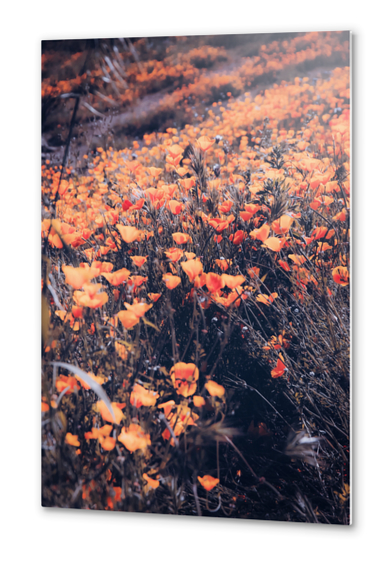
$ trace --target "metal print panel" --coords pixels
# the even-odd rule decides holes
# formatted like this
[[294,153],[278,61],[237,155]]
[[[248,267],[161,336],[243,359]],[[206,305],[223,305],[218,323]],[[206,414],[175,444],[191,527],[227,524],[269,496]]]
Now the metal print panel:
[[295,33],[46,41],[42,42],[42,503],[49,507],[349,525],[350,517],[350,33],[340,31]]

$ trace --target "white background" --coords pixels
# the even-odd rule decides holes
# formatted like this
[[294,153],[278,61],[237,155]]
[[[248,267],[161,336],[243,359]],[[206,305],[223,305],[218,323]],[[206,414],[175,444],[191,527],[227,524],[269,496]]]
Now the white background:
[[[63,2],[24,1],[3,7],[2,16],[0,81],[1,111],[1,239],[0,299],[1,341],[0,424],[2,541],[0,545],[3,560],[12,561],[35,557],[41,560],[69,561],[88,560],[206,560],[336,561],[365,559],[382,560],[386,551],[387,488],[387,363],[385,350],[387,335],[387,154],[387,54],[384,4],[379,2],[302,1],[242,2],[181,1],[113,2],[70,0]],[[343,30],[353,31],[353,226],[353,526],[349,528],[252,521],[221,520],[45,509],[40,507],[40,211],[40,40],[45,39],[133,36]]]

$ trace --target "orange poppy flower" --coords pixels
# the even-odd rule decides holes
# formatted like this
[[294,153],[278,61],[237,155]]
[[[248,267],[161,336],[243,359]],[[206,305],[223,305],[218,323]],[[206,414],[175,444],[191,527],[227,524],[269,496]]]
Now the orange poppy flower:
[[271,371],[271,377],[273,378],[277,378],[283,375],[286,370],[286,367],[282,360],[283,358],[281,354],[279,354],[279,357],[281,358],[278,358],[276,367]]
[[167,149],[171,157],[176,158],[182,154],[184,150],[182,147],[177,144],[174,144],[174,145],[167,147]]
[[188,276],[191,283],[193,283],[196,277],[202,273],[203,271],[203,267],[202,263],[198,260],[197,259],[193,259],[185,262],[181,263],[182,268]]
[[250,220],[253,216],[253,214],[246,211],[241,211],[240,214],[240,218],[241,216],[242,220],[246,222]]
[[203,287],[206,283],[206,274],[202,273],[202,274],[196,277],[194,281],[194,286],[195,288],[199,288]]
[[[176,437],[185,431],[187,427],[194,425],[199,416],[191,411],[191,410],[188,406],[182,405],[184,406],[179,406],[176,413],[171,413],[167,416],[170,426],[173,430]],[[166,429],[162,434],[163,438],[167,440],[170,439],[171,444],[174,446],[174,440],[169,438],[171,437],[170,431],[167,427]]]
[[75,377],[60,375],[57,379],[55,384],[56,388],[59,393],[64,392],[65,388],[69,387],[69,389],[66,393],[66,395],[72,393],[74,389],[79,390],[80,388]]
[[128,284],[131,285],[135,285],[133,286],[138,287],[140,286],[144,283],[148,281],[148,277],[146,277],[138,275],[133,275],[133,276],[129,278]]
[[49,407],[48,403],[47,403],[43,401],[41,403],[41,412],[45,412],[49,411]]
[[141,427],[137,424],[131,423],[128,428],[123,427],[119,436],[118,437],[118,441],[123,444],[126,449],[131,452],[138,450],[143,450],[150,446],[151,442],[150,435],[145,433]]
[[127,311],[120,311],[117,315],[117,316],[124,327],[124,328],[129,329],[133,327],[139,323],[139,317],[137,316],[131,311],[125,310]]
[[171,290],[177,287],[181,282],[181,278],[168,273],[163,275],[163,280],[166,284],[167,288]]
[[116,439],[112,437],[108,436],[109,437],[101,438],[100,440],[100,444],[103,449],[107,451],[109,451],[113,450],[116,445]]
[[248,273],[251,278],[258,277],[260,272],[260,268],[256,267],[251,267],[253,268],[248,269]]
[[62,266],[62,269],[65,274],[65,282],[75,289],[79,289],[87,282],[98,275],[99,275],[99,270],[96,268],[91,268],[79,267],[75,268],[71,266]]
[[185,251],[184,253],[187,259],[187,260],[194,259],[196,256],[196,254],[192,252],[189,252]]
[[232,233],[229,237],[229,239],[234,245],[238,245],[242,243],[244,239],[245,235],[243,231],[241,230],[237,230],[233,235]]
[[308,145],[309,144],[305,141],[301,141],[297,143],[297,146],[299,150],[304,151]]
[[222,271],[226,271],[228,269],[229,265],[228,260],[222,259],[216,259],[215,261],[217,265]]
[[287,234],[292,224],[294,219],[291,216],[287,215],[283,215],[277,220],[273,222],[271,226],[273,230],[276,234]]
[[54,247],[61,249],[63,248],[63,244],[59,236],[54,230],[55,229],[51,229],[48,239],[49,243]]
[[288,272],[291,271],[291,268],[287,262],[283,260],[279,260],[278,263],[284,270]]
[[122,209],[124,212],[128,210],[129,208],[133,206],[133,204],[127,199],[125,199],[122,204]]
[[234,276],[226,274],[222,274],[222,278],[226,286],[231,289],[235,289],[239,286],[245,281],[245,277],[241,275]]
[[64,310],[57,310],[56,312],[55,310],[55,315],[59,317],[61,320],[65,322],[73,320],[72,319],[72,314],[67,312]]
[[125,403],[121,404],[113,402],[111,404],[115,418],[114,420],[105,402],[101,400],[97,402],[96,407],[101,416],[104,421],[111,423],[120,424],[120,423],[124,416],[121,410],[121,408],[125,407]]
[[229,213],[233,205],[233,202],[230,200],[226,200],[228,201],[224,201],[219,207],[219,211],[224,214]]
[[150,188],[145,191],[145,192],[147,196],[150,200],[156,207],[158,209],[160,208],[160,204],[157,204],[164,198],[165,194],[163,191],[155,188]]
[[148,293],[149,298],[154,302],[154,303],[158,301],[161,296],[161,294],[159,293]]
[[174,247],[164,252],[167,257],[174,263],[175,263],[181,259],[183,255],[183,250]]
[[244,293],[243,289],[240,285],[230,292],[230,294],[226,298],[217,296],[217,295],[213,296],[213,300],[218,303],[228,308],[229,306],[239,307],[241,303],[241,299],[245,299],[248,297]]
[[209,225],[213,227],[216,231],[218,233],[222,232],[224,230],[229,227],[229,223],[228,221],[216,218],[209,221]]
[[172,236],[174,241],[178,244],[183,245],[181,244],[185,244],[188,242],[192,242],[192,238],[188,234],[179,232],[177,233],[173,233]]
[[[128,161],[126,165],[129,170],[133,173],[141,166],[141,163],[137,160],[133,160],[129,162]],[[138,149],[138,146],[137,147]]]
[[100,256],[104,256],[111,251],[111,248],[108,246],[99,246],[99,250],[98,250],[97,254],[100,258]]
[[334,234],[335,233],[334,229],[328,230],[328,228],[323,226],[319,226],[321,227],[316,227],[313,231],[311,235],[312,240],[317,240],[321,238],[325,238],[327,239],[331,238]]
[[178,362],[171,368],[170,373],[171,378],[175,388],[178,394],[183,396],[186,398],[194,394],[196,390],[197,386],[196,382],[199,377],[199,371],[195,364],[191,363]]
[[311,202],[310,206],[313,210],[317,210],[322,204],[322,199],[318,197],[317,197]]
[[205,136],[201,136],[197,141],[199,148],[205,152],[214,144],[214,140],[211,140],[209,137]]
[[311,172],[321,166],[322,166],[322,162],[320,160],[313,158],[307,158],[299,161],[299,165],[301,169]]
[[217,292],[225,286],[225,282],[221,276],[211,272],[207,274],[206,275],[206,285],[208,289],[211,293],[215,293]]
[[131,305],[125,302],[124,305],[128,311],[135,315],[138,319],[144,316],[147,311],[151,309],[153,305],[152,304],[142,303],[138,303]]
[[[178,166],[181,160],[182,159],[180,155],[176,157],[175,158],[169,155],[167,156],[166,157],[166,161],[169,165],[170,164],[175,167]],[[166,171],[170,171],[170,167],[167,167],[166,165]]]
[[100,428],[92,427],[92,430],[89,432],[85,432],[84,436],[86,440],[95,439],[102,439],[110,435],[111,432],[113,428],[111,425],[105,425]]
[[120,233],[122,238],[125,242],[129,244],[137,240],[138,240],[139,236],[141,232],[136,227],[130,226],[125,226],[120,224],[116,226]]
[[151,177],[156,178],[161,174],[163,170],[162,168],[150,167],[146,169],[148,170],[147,171]]
[[331,193],[334,191],[338,192],[339,190],[340,192],[340,188],[337,181],[330,181],[325,184],[326,192],[327,193]]
[[89,249],[84,249],[83,251],[86,256],[88,260],[91,260],[95,254],[96,250],[93,248],[87,248]]
[[286,240],[285,238],[281,238],[271,237],[266,239],[263,245],[275,252],[279,252],[285,244]]
[[341,211],[333,217],[334,222],[335,221],[338,221],[345,222],[347,218],[347,215],[344,208],[342,211]]
[[169,420],[169,417],[173,407],[175,406],[175,401],[173,400],[168,400],[170,401],[158,405],[158,408],[164,410],[164,414]]
[[334,200],[334,198],[332,197],[327,196],[323,196],[322,199],[323,203],[325,206],[329,206]]
[[333,280],[338,284],[345,286],[349,284],[349,278],[350,278],[348,269],[345,267],[339,266],[335,268],[332,271]]
[[303,256],[298,255],[294,254],[289,254],[288,257],[297,265],[301,265],[306,262],[306,258]]
[[203,397],[199,396],[193,396],[193,402],[195,407],[203,407],[206,403],[206,401]]
[[256,240],[261,240],[259,241],[265,242],[269,236],[270,228],[269,224],[265,223],[267,224],[262,225],[259,229],[254,229],[250,234],[251,237]]
[[209,393],[212,397],[217,397],[221,398],[225,393],[225,388],[221,385],[212,380],[209,380],[205,385],[205,387]]
[[154,406],[159,395],[158,393],[147,390],[142,386],[136,383],[133,388],[130,398],[130,403],[139,409],[142,406]]
[[278,297],[278,294],[275,292],[268,296],[263,294],[258,295],[256,298],[257,301],[262,303],[268,306]]
[[70,433],[67,433],[65,437],[65,442],[70,445],[72,446],[79,447],[80,445],[80,443],[77,435],[74,435]]
[[257,213],[260,208],[260,205],[256,204],[245,204],[245,211],[252,214],[252,215]]
[[144,206],[145,200],[144,198],[140,198],[135,204],[132,208],[132,211],[139,210]]
[[205,475],[202,477],[198,476],[198,479],[200,483],[206,491],[211,491],[218,483],[219,485],[220,480],[209,475]]
[[147,482],[147,483],[150,487],[154,489],[158,488],[160,484],[158,480],[150,478],[146,473],[143,473],[143,477]]
[[[98,269],[100,273],[105,272],[111,272],[114,266],[113,263],[107,262],[93,261],[91,267],[92,268]],[[80,263],[80,267],[87,268],[90,266],[86,263]]]
[[75,291],[73,295],[74,300],[78,306],[91,308],[95,309],[100,307],[107,303],[109,299],[108,294],[105,292],[97,293],[102,288],[102,284],[95,284],[87,283],[83,285],[83,291]]
[[317,245],[318,246],[317,248],[318,252],[324,252],[330,249],[332,249],[332,245],[331,247],[327,242],[318,242]]
[[138,267],[142,267],[147,260],[148,256],[131,256],[131,259],[136,266]]
[[188,190],[195,185],[195,178],[193,177],[189,177],[191,178],[182,179],[181,178],[180,183],[184,188],[186,190]]
[[168,206],[173,215],[177,215],[180,214],[183,208],[183,203],[181,203],[175,200],[171,200],[168,202]]
[[82,318],[83,314],[83,308],[78,306],[72,306],[72,314],[74,318]]
[[118,270],[113,273],[102,273],[101,275],[106,278],[109,283],[114,286],[117,286],[121,284],[127,280],[130,274],[130,271],[129,271],[125,268],[121,268],[123,269]]
[[176,173],[181,177],[182,177],[188,173],[190,171],[184,166],[180,166],[176,168],[175,169]]

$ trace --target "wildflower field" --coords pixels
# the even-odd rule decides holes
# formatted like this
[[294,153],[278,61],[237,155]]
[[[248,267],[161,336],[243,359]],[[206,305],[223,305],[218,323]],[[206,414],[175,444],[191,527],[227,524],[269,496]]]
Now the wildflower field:
[[350,72],[348,32],[188,37],[42,42],[42,506],[334,524],[350,524]]

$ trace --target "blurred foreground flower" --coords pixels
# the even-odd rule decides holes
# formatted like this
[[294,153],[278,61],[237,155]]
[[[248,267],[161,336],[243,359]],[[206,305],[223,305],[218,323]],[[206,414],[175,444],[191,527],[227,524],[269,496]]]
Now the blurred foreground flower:
[[199,377],[199,371],[195,364],[191,363],[178,362],[171,368],[170,373],[171,378],[177,393],[187,398],[189,396],[193,395],[196,391],[197,386],[196,382]]
[[205,489],[206,491],[210,491],[220,482],[219,479],[215,478],[210,475],[206,475],[202,477],[198,476],[198,479],[200,483]]
[[334,268],[332,272],[333,280],[338,284],[345,286],[349,284],[349,273],[347,268],[345,267],[340,266],[335,268]]
[[145,433],[141,427],[137,424],[130,424],[129,428],[123,428],[117,440],[124,445],[126,449],[132,452],[141,449],[146,449],[151,443],[150,435]]

